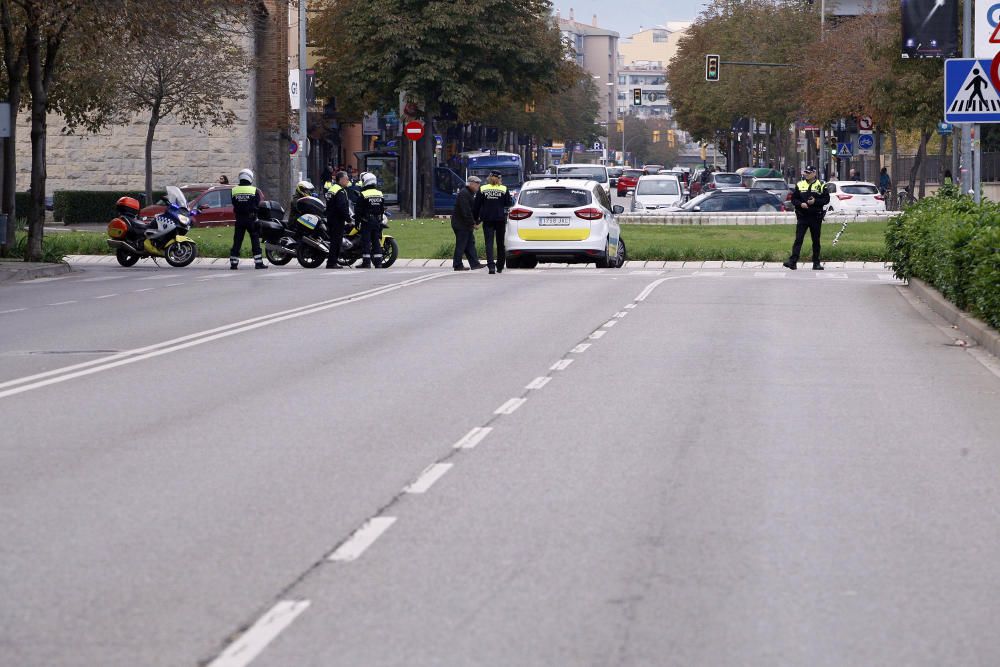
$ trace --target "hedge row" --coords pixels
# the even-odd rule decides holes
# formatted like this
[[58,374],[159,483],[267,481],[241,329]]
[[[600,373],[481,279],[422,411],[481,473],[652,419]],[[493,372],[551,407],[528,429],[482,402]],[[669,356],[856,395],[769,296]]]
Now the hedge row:
[[[53,201],[53,216],[55,221],[70,224],[106,222],[116,214],[115,204],[118,199],[124,196],[137,198],[142,206],[145,199],[145,193],[118,191],[75,191],[59,190],[54,192]],[[153,192],[153,203],[164,196],[164,192]]]
[[987,201],[977,205],[970,198],[949,190],[937,196],[926,198],[911,206],[900,216],[889,223],[886,234],[887,250],[897,276],[904,279],[916,277],[932,285],[959,307],[970,312],[996,328],[1000,328],[1000,204]]

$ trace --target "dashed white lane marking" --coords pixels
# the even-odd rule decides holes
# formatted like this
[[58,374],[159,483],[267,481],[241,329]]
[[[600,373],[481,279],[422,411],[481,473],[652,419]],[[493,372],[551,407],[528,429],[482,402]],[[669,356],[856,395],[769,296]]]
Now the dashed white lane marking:
[[557,371],[561,371],[566,369],[569,365],[573,363],[574,359],[561,359],[551,366],[549,370]]
[[523,398],[511,398],[495,410],[493,414],[502,415],[510,415],[525,403],[527,399]]
[[602,326],[605,328],[609,328],[613,327],[618,324],[618,320],[616,319],[612,319],[607,322]]
[[6,314],[20,312],[27,310],[26,308],[15,308],[17,309],[12,309],[0,311],[0,314]]
[[65,301],[48,304],[46,305],[52,306],[56,306],[67,305],[77,303],[77,301],[75,300],[69,300]]
[[636,306],[636,304],[632,303],[631,303],[624,306],[625,309],[634,309]]
[[780,272],[768,271],[763,271],[761,272],[755,272],[754,275],[755,278],[779,279],[783,279],[789,274]]
[[472,449],[482,441],[491,431],[493,427],[477,427],[470,430],[465,436],[455,443],[454,449]]
[[585,352],[591,345],[590,343],[581,343],[572,349],[570,353],[575,353],[577,354]]
[[94,299],[99,299],[97,300],[110,298],[118,296],[118,294],[114,293],[116,294],[110,294],[102,295],[94,297]]
[[185,284],[186,283],[173,283],[169,284],[166,284],[165,287],[181,286]]
[[721,277],[725,275],[725,271],[696,271],[692,274],[695,276],[704,277]]
[[369,520],[343,543],[329,556],[328,560],[340,562],[351,562],[358,558],[396,521],[396,517],[387,517],[383,516],[373,518]]
[[60,280],[64,280],[76,276],[57,276],[55,277],[48,277],[32,279],[28,280],[18,281],[19,284],[39,284],[51,282]]
[[600,338],[604,336],[607,332],[608,331],[603,330],[599,330],[590,334],[589,338],[595,340]]
[[156,289],[157,288],[144,288],[142,289],[134,290],[135,293],[138,293],[152,291]]
[[450,463],[435,463],[428,467],[415,481],[405,488],[405,492],[409,494],[421,494],[427,491],[454,466]]
[[552,378],[548,376],[542,376],[535,379],[524,388],[531,390],[537,390],[542,388],[551,381]]
[[262,651],[310,605],[310,600],[282,600],[277,603],[260,618],[245,632],[227,647],[208,667],[244,667],[254,660]]
[[115,276],[102,276],[89,278],[77,281],[83,283],[89,283],[105,281],[126,278],[123,276],[113,275]]
[[621,319],[627,316],[628,313],[624,311],[619,311],[613,316],[616,318]]

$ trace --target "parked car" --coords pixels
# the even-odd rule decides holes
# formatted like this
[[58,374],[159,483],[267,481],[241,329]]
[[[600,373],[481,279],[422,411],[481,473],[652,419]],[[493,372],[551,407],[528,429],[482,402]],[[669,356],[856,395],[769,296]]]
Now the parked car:
[[883,212],[887,210],[884,198],[875,184],[871,183],[855,181],[831,181],[826,184],[830,195],[830,203],[827,210],[831,212],[843,213],[876,212]]
[[692,199],[686,203],[671,210],[690,212],[777,212],[783,210],[783,202],[774,195],[764,190],[752,190],[741,187],[728,187],[711,190]]
[[620,267],[626,259],[626,251],[617,217],[624,209],[619,205],[612,205],[610,198],[602,183],[577,176],[573,178],[554,177],[531,180],[525,183],[514,207],[509,210],[506,238],[507,266],[511,268],[534,268],[538,262],[594,262],[598,268]]
[[693,181],[690,187],[690,195],[694,197],[710,190],[721,188],[741,186],[742,182],[740,174],[729,172],[702,172],[698,181]]
[[786,210],[791,210],[791,188],[782,178],[754,178],[751,184],[751,189],[762,189],[767,191],[779,198],[784,204]]
[[610,179],[608,173],[608,167],[603,165],[587,164],[568,164],[556,166],[556,175],[564,174],[577,176],[583,175],[591,177],[593,181],[600,183],[610,198]]
[[658,209],[674,207],[680,205],[683,200],[683,188],[677,176],[662,172],[656,175],[645,175],[639,178],[634,195],[631,200],[630,211],[637,212],[654,211]]
[[[209,227],[231,225],[235,223],[235,219],[232,202],[232,185],[213,184],[215,185],[183,185],[180,189],[188,203],[188,210],[197,212],[193,227]],[[152,218],[166,210],[168,204],[166,199],[160,199],[155,204],[147,206],[140,211],[140,216]],[[262,189],[261,192],[262,201],[267,199]]]
[[617,183],[618,179],[624,171],[624,167],[608,167],[609,180],[610,186],[613,190],[617,187]]
[[618,196],[625,196],[630,193],[633,192],[640,177],[644,175],[644,171],[637,169],[625,169],[619,178],[617,184],[617,192]]

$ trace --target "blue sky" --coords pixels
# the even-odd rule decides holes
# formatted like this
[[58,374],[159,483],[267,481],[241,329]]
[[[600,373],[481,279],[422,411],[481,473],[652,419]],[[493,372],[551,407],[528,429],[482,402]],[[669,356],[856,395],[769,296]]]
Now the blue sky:
[[693,20],[704,4],[700,1],[680,0],[626,0],[620,3],[607,0],[553,0],[554,8],[560,10],[562,17],[568,18],[570,10],[573,7],[576,20],[590,24],[594,13],[598,14],[598,22],[601,27],[617,31],[624,37],[638,31],[640,26],[647,27],[668,21],[686,21]]

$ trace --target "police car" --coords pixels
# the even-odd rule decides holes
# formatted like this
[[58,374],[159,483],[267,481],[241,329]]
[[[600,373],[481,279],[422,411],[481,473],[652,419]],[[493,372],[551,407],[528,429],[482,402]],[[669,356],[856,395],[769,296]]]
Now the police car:
[[616,216],[624,211],[622,206],[612,204],[609,196],[602,183],[583,177],[566,177],[554,175],[526,181],[514,206],[509,210],[506,238],[507,267],[516,268],[533,268],[540,262],[577,263],[594,263],[599,268],[619,268],[626,261],[626,248]]

